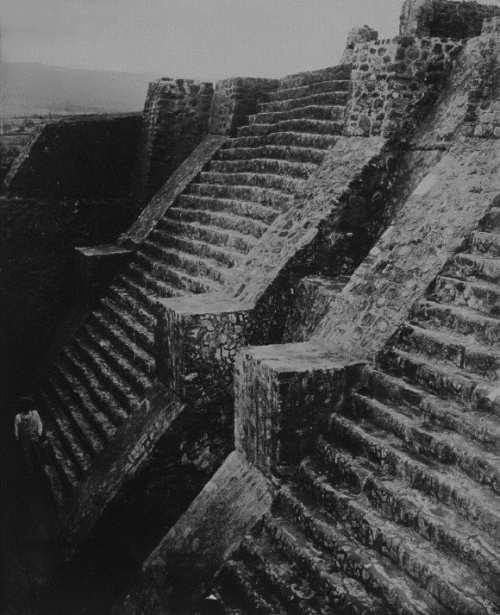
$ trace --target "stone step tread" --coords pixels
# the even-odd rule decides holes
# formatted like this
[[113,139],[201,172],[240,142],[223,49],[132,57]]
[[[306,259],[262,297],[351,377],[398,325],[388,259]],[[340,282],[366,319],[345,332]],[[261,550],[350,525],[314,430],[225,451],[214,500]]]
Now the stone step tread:
[[344,534],[342,525],[334,522],[330,516],[305,503],[292,487],[287,486],[280,489],[277,506],[283,519],[289,519],[288,530],[296,531],[294,526],[299,526],[308,542],[312,542],[314,547],[324,554],[325,559],[337,557],[341,565],[341,570],[366,585],[371,585],[370,590],[388,603],[391,608],[415,615],[426,615],[440,612],[435,600],[427,591],[423,590],[386,556],[363,545],[351,535]]
[[264,147],[268,144],[278,144],[287,146],[308,147],[318,148],[319,150],[324,152],[333,146],[338,141],[338,136],[324,135],[313,133],[289,131],[277,131],[263,136],[235,137],[228,141],[227,147],[232,148],[242,147],[243,148]]
[[119,325],[122,330],[130,335],[135,332],[138,339],[147,342],[148,346],[141,349],[151,356],[150,348],[154,342],[154,320],[151,327],[146,326],[136,318],[134,314],[121,305],[116,303],[110,297],[104,297],[101,301],[103,308],[113,314],[113,318],[116,318]]
[[[211,191],[216,190],[226,192],[229,190],[232,194],[229,196],[218,196],[215,198],[226,198],[234,200],[244,200],[261,203],[259,204],[269,203],[269,207],[273,207],[273,198],[279,202],[288,202],[290,199],[290,193],[276,187],[264,187],[256,185],[242,184],[229,184],[217,182],[207,182],[201,181],[201,178],[197,178],[197,181],[191,182],[182,195],[202,196],[213,197]],[[252,198],[236,196],[239,190],[242,193],[253,195]],[[281,210],[281,207],[275,207],[276,209]]]
[[282,191],[287,192],[296,192],[305,184],[305,180],[275,173],[255,172],[226,172],[202,171],[199,176],[201,183],[210,183],[226,185],[249,186],[256,185],[261,187],[278,188]]
[[236,265],[243,261],[243,254],[229,247],[223,247],[211,244],[207,242],[191,238],[174,236],[159,229],[150,234],[150,239],[163,246],[176,245],[185,252],[195,255],[206,253],[210,254],[212,258],[226,263],[230,262]]
[[[164,223],[167,227],[174,227],[180,237],[188,239],[190,238],[191,229],[210,236],[222,236],[226,242],[233,238],[240,245],[247,245],[246,251],[239,250],[241,254],[245,254],[257,241],[255,237],[241,233],[234,230],[224,229],[212,225],[204,224],[197,222],[190,222],[175,220],[169,220]],[[235,250],[238,250],[235,244],[230,246]],[[227,247],[227,243],[221,244]]]
[[500,601],[500,596],[494,596],[489,589],[484,588],[484,579],[468,566],[451,555],[442,552],[410,528],[405,528],[382,516],[373,508],[364,493],[356,494],[346,493],[330,484],[326,476],[317,471],[314,463],[306,461],[301,466],[303,479],[308,482],[313,494],[315,514],[320,511],[324,520],[337,527],[339,522],[347,539],[353,538],[366,547],[388,557],[394,565],[398,566],[423,589],[433,595],[436,600],[446,606],[452,606],[456,612],[481,613],[494,612],[496,601]]
[[175,266],[187,265],[186,272],[189,273],[189,267],[198,268],[201,264],[202,268],[213,272],[216,280],[223,281],[227,275],[230,268],[225,266],[215,259],[201,255],[196,255],[174,247],[167,247],[163,244],[158,244],[152,237],[142,244],[142,249],[146,250],[154,256],[159,253],[166,259],[165,264],[169,266],[171,264]]
[[[243,216],[233,213],[216,211],[216,212],[203,209],[189,208],[190,209],[171,207],[164,216],[164,219],[173,220],[177,220],[198,222],[202,224],[207,223],[221,229],[240,232],[244,235],[249,235],[258,238],[267,230],[268,224],[259,220],[252,219],[247,216]],[[243,232],[239,229],[248,229],[248,232]]]
[[[66,348],[63,353],[67,366],[61,364],[59,367],[61,374],[72,387],[75,392],[80,398],[85,406],[91,409],[95,408],[115,427],[120,424],[128,418],[128,413],[123,409],[121,404],[116,398],[113,393],[105,390],[98,385],[98,377],[95,370],[95,366],[91,364],[84,364],[75,354],[71,348]],[[106,408],[106,412],[98,407],[94,401],[94,396],[98,398]]]
[[325,148],[310,147],[291,145],[276,145],[270,144],[268,145],[260,145],[252,147],[238,147],[227,146],[223,149],[219,151],[218,156],[219,160],[231,160],[229,161],[242,160],[261,159],[270,157],[287,161],[302,160],[306,162],[310,162],[321,163],[325,155]]
[[478,325],[486,325],[494,327],[500,326],[500,319],[486,314],[477,310],[468,307],[451,304],[445,304],[426,299],[418,301],[416,305],[415,303],[414,314],[416,312],[417,317],[421,314],[415,310],[423,310],[427,309],[436,312],[449,313],[465,321],[470,321]]
[[56,435],[53,431],[46,431],[46,441],[51,451],[53,464],[57,470],[60,478],[66,485],[69,491],[75,491],[79,484],[78,473],[69,457],[64,454],[63,448]]
[[291,522],[287,517],[275,512],[265,516],[263,530],[268,539],[270,552],[279,554],[293,566],[297,566],[302,575],[307,577],[311,584],[318,586],[319,595],[326,593],[332,602],[337,603],[331,606],[339,608],[340,613],[349,605],[355,613],[365,613],[387,615],[387,603],[366,590],[360,581],[345,573],[332,563],[329,555],[312,543],[298,524]]
[[349,79],[326,79],[305,85],[298,85],[286,87],[282,86],[270,92],[268,95],[271,101],[296,99],[301,97],[310,95],[311,90],[314,91],[326,91],[331,92],[335,91],[346,92],[350,92],[351,82]]
[[430,458],[430,465],[436,460],[445,467],[451,466],[465,473],[478,483],[490,486],[492,490],[500,495],[500,457],[490,451],[479,443],[475,443],[461,435],[449,429],[440,428],[439,431],[434,430],[423,420],[402,412],[393,406],[359,393],[354,393],[352,397],[354,401],[360,402],[374,412],[363,418],[378,431],[378,429],[389,432],[400,440],[402,448],[407,448],[424,459]]
[[[158,280],[139,267],[138,263],[132,263],[129,273],[125,276],[123,276],[123,283],[127,286],[134,292],[140,293],[143,296],[150,306],[154,306],[158,298],[162,296],[178,296],[182,294],[182,290],[165,283],[164,281]],[[142,283],[137,281],[137,277],[146,279],[150,283],[162,287],[163,294],[159,295],[154,291],[146,287]]]
[[234,173],[238,174],[245,173],[259,173],[283,175],[295,179],[305,179],[314,171],[318,168],[318,164],[314,162],[304,162],[290,161],[286,159],[258,157],[233,160],[215,160],[210,163],[209,172],[220,173]]
[[306,105],[294,107],[289,109],[270,111],[261,111],[249,116],[249,123],[266,123],[290,119],[315,118],[322,120],[339,120],[343,115],[345,111],[345,105],[341,104],[306,104]]
[[[408,406],[419,412],[424,416],[429,416],[431,420],[444,425],[452,425],[462,429],[465,434],[471,437],[475,433],[475,438],[496,452],[500,447],[500,420],[490,413],[474,409],[469,405],[441,398],[429,392],[415,384],[411,384],[404,380],[373,368],[368,367],[364,369],[369,372],[371,377],[375,377],[381,385],[404,392],[404,397]],[[399,398],[399,403],[406,403]],[[374,397],[378,399],[376,392]],[[362,387],[361,391],[366,390]]]
[[[144,305],[138,301],[137,297],[130,293],[130,288],[127,290],[127,281],[121,275],[119,280],[109,288],[108,294],[105,300],[113,303],[117,309],[122,310],[132,318],[139,324],[147,330],[155,325],[155,317],[148,304]],[[135,290],[139,291],[139,287]]]
[[237,215],[246,216],[255,219],[261,220],[268,223],[272,221],[281,210],[276,208],[264,205],[254,201],[249,201],[234,199],[188,194],[183,194],[177,200],[175,205],[179,208],[199,209],[202,207],[212,211],[223,211]]
[[411,528],[427,540],[436,543],[439,548],[454,555],[475,566],[482,573],[492,575],[493,579],[497,578],[500,570],[500,543],[489,534],[485,533],[462,517],[451,507],[441,503],[407,484],[404,480],[383,473],[372,463],[362,456],[354,455],[339,447],[331,445],[321,436],[316,447],[315,464],[340,488],[356,494],[364,493],[373,508],[377,509],[380,514],[398,523],[403,527]]
[[44,404],[47,409],[53,409],[50,413],[50,422],[54,431],[57,431],[59,440],[66,453],[72,460],[79,475],[84,475],[89,468],[92,462],[92,457],[87,448],[83,446],[80,439],[74,431],[73,427],[66,416],[59,411],[54,411],[54,404],[44,391],[40,391],[40,396]]
[[[301,96],[274,100],[258,104],[259,112],[270,112],[291,109],[299,107],[308,106],[315,104],[321,104],[326,105],[330,104],[339,105],[345,104],[349,95],[349,85],[343,90],[327,90],[314,93],[305,93]],[[335,82],[337,88],[339,82]]]
[[[435,461],[430,465],[427,459],[423,460],[416,455],[401,447],[399,439],[381,430],[367,430],[365,426],[357,425],[350,419],[340,415],[331,415],[331,432],[337,431],[342,434],[342,447],[347,445],[345,434],[349,434],[349,438],[354,438],[357,446],[363,444],[386,460],[391,454],[399,462],[401,467],[405,469],[405,476],[397,475],[400,479],[405,478],[409,486],[425,492],[426,486],[419,483],[412,484],[410,471],[419,478],[426,476],[432,481],[433,489],[439,486],[439,497],[444,498],[449,501],[443,503],[447,504],[452,498],[455,506],[458,502],[467,503],[473,503],[475,508],[480,506],[498,525],[499,532],[497,539],[500,535],[500,498],[489,489],[482,486],[454,468]],[[437,497],[437,493],[433,493],[433,497]],[[466,511],[456,510],[461,513]]]
[[439,275],[437,280],[442,279],[449,282],[453,284],[465,284],[476,287],[486,292],[492,292],[496,294],[500,293],[500,289],[499,285],[492,282],[488,282],[487,280],[478,280],[462,279],[454,276],[448,275]]
[[180,283],[182,288],[195,292],[194,288],[199,288],[204,289],[200,292],[217,292],[222,288],[222,284],[204,276],[195,276],[190,274],[183,270],[168,264],[164,263],[160,260],[152,257],[142,249],[138,249],[137,255],[145,265],[150,269],[144,273],[149,273],[152,279],[158,282],[158,277],[153,272],[161,272],[159,280],[164,286],[169,283]]
[[492,230],[487,231],[483,230],[474,230],[471,235],[472,242],[485,240],[494,244],[500,246],[500,232],[496,232]]
[[343,129],[343,122],[328,120],[323,120],[303,118],[301,119],[283,120],[273,123],[265,123],[261,124],[257,123],[251,124],[238,128],[238,137],[251,136],[252,134],[267,135],[273,132],[298,132],[315,133],[332,135],[340,135]]
[[68,406],[72,408],[76,407],[80,407],[83,414],[88,416],[88,422],[93,421],[99,438],[103,443],[111,440],[114,436],[116,432],[116,425],[96,404],[91,398],[87,391],[87,384],[71,372],[63,365],[57,365],[49,382],[52,387],[62,396],[68,400]]
[[136,261],[131,269],[135,280],[138,286],[151,287],[149,295],[152,304],[155,304],[158,299],[184,295],[185,291],[182,287],[175,286],[164,279],[159,278],[151,273],[150,269],[150,265],[145,266]]
[[104,445],[103,439],[96,431],[86,414],[80,411],[78,407],[73,400],[56,381],[54,377],[47,379],[42,395],[44,392],[46,397],[52,400],[52,403],[60,408],[59,412],[63,412],[71,416],[84,440],[84,443],[92,454],[97,454],[103,449]]
[[487,256],[483,254],[468,253],[462,252],[454,256],[445,267],[445,271],[456,266],[460,267],[462,265],[474,268],[473,272],[463,274],[459,272],[454,272],[453,275],[462,279],[477,279],[495,282],[500,275],[500,258],[493,256]]

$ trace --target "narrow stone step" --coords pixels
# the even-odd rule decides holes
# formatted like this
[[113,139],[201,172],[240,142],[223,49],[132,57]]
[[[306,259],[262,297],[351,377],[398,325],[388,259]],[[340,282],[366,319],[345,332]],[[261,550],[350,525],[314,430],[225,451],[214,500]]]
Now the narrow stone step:
[[316,88],[316,92],[312,92],[307,93],[307,88],[295,90],[300,95],[292,97],[258,104],[259,112],[281,112],[293,109],[315,105],[332,106],[340,106],[345,107],[348,101],[350,94],[348,90],[350,84],[346,81],[344,85],[345,90],[338,90],[338,82],[330,82],[334,90],[326,89],[328,82],[323,82]]
[[395,346],[411,353],[415,353],[430,357],[480,376],[488,380],[497,380],[500,375],[500,355],[495,348],[478,344],[467,338],[450,332],[425,328],[415,325],[406,323],[400,329]]
[[77,430],[79,438],[83,443],[89,453],[93,456],[99,454],[104,447],[106,440],[95,424],[88,416],[88,411],[82,410],[80,405],[69,395],[65,392],[64,387],[59,385],[55,376],[51,378],[47,379],[42,390],[42,394],[63,412],[67,414],[68,418],[72,421],[74,428]]
[[303,119],[296,119],[284,120],[273,123],[259,124],[255,123],[240,127],[237,132],[238,137],[252,136],[257,135],[267,135],[273,132],[298,132],[313,133],[325,135],[341,135],[343,130],[343,121],[323,120],[301,118]]
[[280,85],[279,89],[286,88],[296,87],[313,84],[320,82],[338,80],[349,80],[351,76],[351,72],[352,68],[350,64],[343,64],[330,67],[289,75],[280,79]]
[[239,264],[243,261],[243,257],[242,253],[231,249],[210,244],[210,243],[176,235],[171,235],[159,229],[157,229],[150,234],[150,239],[158,245],[174,248],[193,255],[206,257],[214,260],[226,267],[231,268]]
[[461,307],[449,304],[442,304],[422,299],[413,306],[410,318],[411,323],[417,324],[423,327],[442,329],[451,333],[466,336],[470,339],[472,337],[476,343],[493,346],[500,343],[500,319],[490,317],[467,307]]
[[209,211],[209,210],[188,209],[172,207],[167,213],[163,220],[170,220],[186,222],[193,222],[226,230],[235,231],[245,235],[250,235],[258,239],[267,230],[268,226],[266,223],[244,216],[240,216],[230,213]]
[[338,139],[338,136],[327,135],[314,133],[286,131],[278,131],[262,136],[250,136],[236,137],[230,140],[227,145],[228,148],[251,148],[268,145],[318,149],[325,150],[334,146]]
[[199,176],[201,182],[226,185],[247,185],[279,190],[292,194],[296,194],[304,184],[304,180],[283,176],[278,174],[250,172],[232,173],[224,173],[208,171],[206,172],[201,172]]
[[230,161],[258,159],[273,159],[307,163],[321,164],[325,155],[325,150],[313,147],[304,147],[288,145],[262,145],[255,147],[226,147],[218,152],[218,159]]
[[136,254],[136,262],[133,263],[130,269],[130,275],[134,277],[132,279],[138,287],[142,287],[142,292],[149,291],[152,306],[157,299],[183,295],[186,290],[182,287],[169,283],[164,279],[152,274],[152,269],[153,263],[144,258],[140,254]]
[[271,102],[275,101],[294,100],[305,98],[318,94],[327,93],[338,92],[342,94],[349,93],[351,86],[351,81],[348,79],[341,80],[337,79],[335,80],[325,80],[305,85],[298,85],[294,87],[282,87],[269,93],[269,98]]
[[226,230],[213,226],[200,224],[195,222],[182,222],[174,220],[169,220],[163,219],[160,224],[160,228],[167,233],[174,234],[182,238],[199,240],[218,246],[231,249],[238,251],[242,254],[248,253],[257,241],[253,236],[245,235],[239,232]]
[[367,421],[374,427],[391,433],[401,441],[401,447],[417,455],[422,459],[428,459],[431,467],[435,460],[444,465],[452,465],[461,470],[471,478],[480,484],[490,487],[494,492],[500,495],[500,458],[483,447],[467,440],[459,434],[451,430],[440,430],[436,432],[426,428],[427,424],[407,410],[407,414],[397,410],[393,407],[371,398],[354,392],[351,399],[349,418]]
[[421,492],[442,504],[453,508],[460,516],[486,533],[492,536],[495,541],[500,541],[500,499],[487,488],[480,485],[452,467],[442,466],[436,461],[431,468],[427,463],[399,448],[399,439],[381,430],[369,432],[366,425],[361,426],[340,415],[332,415],[331,420],[330,438],[342,449],[346,449],[356,456],[363,456],[378,466],[385,475],[390,475],[404,481],[407,486]]
[[[119,280],[110,287],[106,298],[106,302],[111,302],[121,311],[131,316],[136,323],[147,330],[153,330],[156,320],[151,310],[150,303],[146,298],[145,292],[142,289],[138,288],[131,292],[127,289],[128,283],[126,278],[120,276]],[[134,292],[140,294],[138,296]]]
[[204,197],[221,198],[225,199],[251,201],[276,210],[278,212],[287,210],[291,202],[291,198],[289,193],[279,190],[247,185],[234,185],[207,183],[193,182],[187,188],[183,195],[194,195]]
[[304,118],[331,121],[344,121],[345,106],[307,105],[309,106],[302,106],[280,111],[260,112],[249,116],[249,124],[273,124],[277,122],[300,119]]
[[160,260],[153,257],[142,248],[136,252],[137,263],[145,269],[146,274],[149,273],[154,280],[158,279],[167,284],[187,292],[197,293],[212,292],[216,292],[221,289],[221,285],[207,277],[195,276],[190,275],[186,272],[164,263]]
[[101,313],[95,313],[92,325],[87,331],[88,340],[106,363],[123,377],[138,394],[142,395],[150,385],[152,377],[155,371],[155,361],[153,356],[139,347],[118,327],[109,322]]
[[467,307],[493,317],[500,317],[500,287],[496,284],[486,283],[488,282],[466,281],[446,276],[438,276],[429,298],[433,299],[438,302],[452,304],[456,306]]
[[147,314],[149,323],[147,327],[135,316],[135,312],[131,313],[128,308],[114,302],[109,297],[104,297],[101,302],[103,313],[108,315],[110,322],[118,324],[130,340],[151,355],[154,349],[154,327],[155,319],[149,314]]
[[365,384],[361,389],[362,393],[369,393],[376,399],[384,403],[393,404],[401,408],[407,408],[414,412],[418,412],[427,424],[443,429],[453,430],[484,445],[492,452],[500,453],[500,420],[489,413],[476,410],[469,404],[462,405],[456,402],[445,400],[403,380],[389,375],[381,371],[367,367],[364,371]]
[[486,231],[500,231],[500,207],[491,207],[486,215],[481,222],[481,228]]
[[209,172],[220,173],[243,173],[248,174],[259,173],[281,175],[292,178],[307,179],[312,172],[316,170],[318,165],[316,163],[296,162],[272,158],[249,158],[251,159],[233,160],[215,160],[210,163],[209,168]]
[[217,261],[188,253],[174,248],[167,248],[160,244],[155,243],[153,239],[143,242],[142,249],[156,259],[160,259],[166,265],[171,265],[180,270],[186,271],[190,275],[203,278],[207,277],[219,283],[223,283],[227,277],[229,268],[223,266]]
[[72,463],[78,478],[84,476],[91,464],[92,458],[87,448],[83,447],[78,437],[76,436],[72,425],[68,419],[61,410],[57,403],[42,391],[40,394],[40,398],[47,411],[47,416],[50,416],[50,424],[53,432],[57,434],[57,438],[61,445],[61,449],[67,457],[71,458]]
[[64,484],[65,488],[70,494],[79,486],[78,473],[69,457],[65,454],[63,449],[54,432],[48,430],[46,433],[46,440],[52,463],[57,472],[59,480]]
[[476,254],[481,254],[492,257],[500,257],[500,234],[481,231],[476,231],[472,233],[470,244],[471,242],[472,251]]
[[[70,385],[69,389],[73,394],[79,398],[86,408],[92,409],[93,406],[97,408],[101,414],[113,424],[115,428],[125,421],[128,417],[127,411],[123,408],[121,403],[108,391],[104,390],[99,384],[98,379],[92,366],[82,364],[78,359],[74,352],[71,348],[66,348],[63,353],[63,361],[58,367],[62,376]],[[109,432],[111,438],[114,433]]]
[[314,458],[315,465],[328,480],[344,492],[347,488],[352,493],[365,496],[370,504],[378,513],[405,528],[409,528],[434,545],[440,550],[457,558],[474,568],[484,579],[491,589],[496,590],[498,586],[498,576],[500,569],[500,545],[492,540],[491,536],[484,533],[458,515],[452,508],[439,503],[417,490],[410,487],[402,480],[383,474],[372,464],[362,457],[354,455],[327,442],[324,438],[320,438],[317,445]]
[[374,614],[385,615],[389,612],[387,603],[367,592],[362,583],[350,575],[343,573],[335,562],[331,561],[330,555],[314,546],[299,526],[285,517],[276,513],[272,515],[267,515],[264,520],[264,530],[274,547],[272,552],[278,552],[287,560],[294,563],[300,573],[316,589],[318,596],[325,596],[332,609],[331,613],[345,613]]
[[372,593],[386,601],[390,609],[406,614],[419,615],[441,612],[432,596],[420,588],[400,570],[399,566],[394,565],[389,558],[361,544],[352,534],[346,535],[341,532],[340,525],[304,504],[289,488],[282,488],[278,495],[278,509],[283,516],[299,526],[309,541],[329,558],[331,567],[340,571],[360,582]]
[[495,258],[482,256],[474,254],[459,253],[449,260],[444,269],[444,274],[466,280],[475,280],[484,281],[497,284],[500,280],[500,258]]
[[179,197],[176,202],[176,208],[183,209],[205,210],[213,212],[219,212],[246,217],[266,223],[267,225],[274,221],[279,212],[275,208],[266,206],[256,202],[231,199],[226,199],[203,196],[184,194]]
[[313,499],[315,512],[322,509],[333,518],[333,522],[340,522],[355,539],[365,547],[387,557],[424,590],[430,594],[444,607],[451,609],[453,613],[466,615],[493,613],[496,609],[495,598],[491,592],[484,587],[484,579],[474,574],[469,567],[451,556],[445,556],[413,530],[401,527],[397,524],[384,518],[371,506],[364,494],[354,494],[342,492],[329,483],[325,476],[319,473],[312,462],[306,461],[301,464],[300,473],[301,485]]

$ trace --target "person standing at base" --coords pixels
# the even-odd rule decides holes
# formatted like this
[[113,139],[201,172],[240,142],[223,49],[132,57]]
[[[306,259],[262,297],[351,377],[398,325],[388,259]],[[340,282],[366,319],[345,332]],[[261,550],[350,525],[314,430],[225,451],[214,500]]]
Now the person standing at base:
[[20,444],[23,457],[29,471],[33,472],[38,469],[41,462],[41,442],[43,434],[43,424],[40,416],[35,407],[34,401],[31,395],[20,399],[20,412],[16,414],[14,424],[14,434],[16,439]]

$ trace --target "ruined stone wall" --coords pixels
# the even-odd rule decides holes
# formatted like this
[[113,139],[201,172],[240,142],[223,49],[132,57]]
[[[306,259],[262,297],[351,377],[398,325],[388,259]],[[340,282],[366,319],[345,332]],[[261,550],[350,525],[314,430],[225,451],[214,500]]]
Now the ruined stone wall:
[[104,198],[130,194],[131,190],[132,171],[136,161],[140,127],[140,114],[116,116],[80,116],[49,123],[43,127],[41,132],[31,147],[29,153],[19,166],[14,174],[9,176],[5,188],[9,194],[28,197],[55,198]]
[[191,80],[164,78],[149,84],[144,111],[138,170],[138,197],[144,202],[155,193],[169,176],[200,142],[207,133],[210,108],[213,94],[213,84]]

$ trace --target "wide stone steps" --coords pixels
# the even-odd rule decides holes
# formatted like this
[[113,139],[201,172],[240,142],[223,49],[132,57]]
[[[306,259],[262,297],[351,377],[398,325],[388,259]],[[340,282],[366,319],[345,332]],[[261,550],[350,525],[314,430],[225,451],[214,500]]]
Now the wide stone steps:
[[236,231],[222,229],[218,227],[194,222],[189,222],[163,219],[159,224],[161,230],[184,239],[193,239],[239,252],[243,255],[249,252],[256,242],[256,238]]
[[478,443],[473,443],[452,430],[441,429],[437,431],[417,416],[415,416],[407,407],[406,412],[371,398],[354,392],[351,401],[351,410],[357,419],[368,422],[375,428],[389,432],[399,438],[406,450],[422,458],[428,458],[431,467],[436,459],[441,464],[454,465],[478,483],[488,486],[496,493],[500,495],[500,458],[495,454],[490,452]]
[[304,118],[322,120],[327,120],[342,121],[344,117],[345,107],[342,105],[331,106],[323,105],[313,105],[302,106],[280,111],[260,112],[249,116],[249,121],[250,125],[255,124],[272,124],[283,121],[299,119]]
[[[184,287],[176,282],[172,283],[151,272],[154,265],[145,255],[138,255],[137,261],[130,266],[130,275],[135,283],[150,292],[152,304],[156,298],[166,298],[174,296],[178,296],[184,293]],[[199,292],[204,292],[205,286],[203,286]]]
[[185,271],[191,275],[199,277],[207,277],[212,279],[217,282],[224,283],[230,267],[224,267],[218,262],[209,258],[194,255],[175,248],[167,248],[162,244],[157,244],[152,239],[144,242],[141,248],[155,258],[160,258],[165,264],[174,266]]
[[320,148],[285,145],[262,145],[251,147],[227,147],[219,151],[218,155],[218,159],[222,161],[240,161],[256,159],[268,159],[285,160],[290,162],[311,163],[318,165],[323,161],[325,154],[325,150]]
[[281,175],[287,176],[291,178],[307,179],[312,172],[317,169],[317,163],[305,162],[297,162],[274,158],[259,158],[255,157],[235,160],[215,160],[210,163],[209,168],[209,172],[222,173],[261,173]]
[[417,490],[435,502],[452,509],[467,522],[480,529],[496,543],[500,541],[500,498],[487,487],[479,484],[459,470],[452,466],[435,461],[431,465],[428,458],[423,458],[409,451],[397,436],[364,422],[359,424],[344,416],[336,414],[331,416],[331,427],[329,437],[333,445],[359,458],[364,457],[377,467],[377,472],[386,477],[396,478],[404,482],[407,487]]
[[444,275],[451,276],[461,279],[471,281],[475,280],[480,281],[484,281],[496,284],[500,281],[500,259],[476,254],[472,254],[460,253],[450,259],[444,269]]
[[273,123],[267,123],[263,124],[255,123],[238,128],[237,133],[237,137],[262,136],[275,132],[295,132],[314,133],[322,135],[341,135],[343,130],[343,121],[324,120],[303,118],[296,119],[283,120]]
[[268,97],[271,103],[289,100],[295,100],[319,94],[326,93],[338,92],[342,93],[349,92],[351,87],[351,83],[349,79],[350,75],[344,79],[320,80],[309,84],[286,87],[281,87],[268,93]]
[[500,257],[500,234],[481,231],[476,231],[471,235],[470,243],[473,253],[477,254],[481,254],[492,257]]
[[158,229],[150,234],[150,239],[160,246],[174,248],[180,251],[196,256],[204,257],[216,261],[224,267],[231,268],[242,262],[243,257],[242,253],[228,248],[225,248],[202,241],[176,235],[172,235]]
[[[299,89],[292,90],[290,98],[281,99],[263,103],[259,103],[259,112],[281,112],[303,107],[308,107],[313,105],[334,106],[346,106],[350,94],[349,89],[349,82],[336,82],[324,83],[317,84],[314,92],[307,88]],[[282,95],[283,91],[282,89],[279,94]]]
[[444,363],[458,367],[473,374],[477,374],[486,379],[496,381],[500,375],[500,354],[497,349],[474,342],[469,338],[446,331],[425,328],[412,324],[406,323],[400,329],[399,337],[395,347],[400,348],[408,352],[412,352],[441,360]]
[[205,209],[184,208],[172,207],[168,211],[163,220],[171,220],[185,222],[194,222],[209,226],[213,226],[224,230],[235,231],[245,235],[249,235],[259,239],[269,226],[263,222],[251,218],[246,216],[242,216],[231,213],[212,211]]
[[53,465],[57,473],[58,478],[63,488],[64,497],[69,498],[79,484],[78,472],[72,460],[65,452],[55,433],[48,429],[46,436],[47,445],[50,456],[51,465]]
[[[142,283],[142,270],[136,264],[132,263],[129,267],[126,273],[120,276],[119,281],[120,289],[124,290],[127,294],[135,300],[139,310],[149,313],[153,312],[157,296],[156,291],[150,287]],[[171,294],[166,294],[166,290],[160,287],[160,297],[165,296],[175,296],[180,294],[181,290],[171,287],[167,290]]]
[[344,531],[348,540],[354,538],[351,549],[358,550],[360,545],[378,554],[379,560],[375,560],[378,566],[383,566],[385,556],[411,580],[428,593],[445,608],[449,609],[454,613],[493,613],[496,607],[494,594],[484,588],[484,579],[451,555],[445,555],[411,529],[403,527],[384,517],[372,508],[367,497],[362,493],[353,493],[333,485],[311,460],[307,460],[301,464],[299,476],[301,488],[311,497],[316,515],[320,511],[325,515],[324,520],[333,524],[327,516],[332,515],[332,520],[341,519]]
[[364,457],[352,454],[341,447],[331,444],[321,436],[317,444],[313,459],[320,472],[321,481],[327,480],[343,493],[352,494],[353,499],[363,499],[366,507],[370,507],[383,517],[415,532],[422,538],[431,543],[436,548],[473,567],[484,579],[491,589],[498,590],[498,575],[500,571],[500,544],[463,518],[450,507],[442,504],[387,472],[381,471],[379,467]]
[[481,281],[476,281],[462,280],[447,276],[438,276],[434,284],[434,287],[429,296],[429,298],[437,302],[454,305],[458,307],[466,307],[493,317],[500,317],[500,288],[497,284]]
[[114,302],[109,297],[104,297],[101,302],[102,306],[101,311],[104,316],[108,318],[110,324],[116,324],[124,333],[128,339],[132,343],[134,348],[137,347],[145,351],[151,356],[154,349],[154,327],[155,321],[151,314],[147,314],[148,325],[146,325],[136,316],[136,312],[129,311],[129,308]]
[[201,276],[195,276],[190,274],[184,270],[165,263],[162,259],[155,257],[148,253],[143,246],[136,254],[137,263],[143,270],[146,275],[148,274],[156,281],[160,280],[163,284],[167,284],[183,291],[195,293],[216,292],[222,288],[221,284],[207,277]]
[[256,186],[240,185],[231,185],[194,182],[189,185],[183,195],[191,195],[214,198],[256,202],[266,207],[273,208],[278,212],[286,210],[290,204],[291,199],[290,194],[284,191]]
[[375,597],[385,603],[386,612],[419,615],[444,612],[433,597],[423,590],[384,554],[378,553],[375,549],[361,543],[347,527],[336,523],[334,517],[328,514],[325,509],[306,501],[301,492],[294,488],[285,487],[280,490],[275,507],[274,515],[279,514],[281,518],[272,520],[274,531],[278,541],[286,544],[290,527],[295,535],[297,528],[302,534],[302,544],[306,541],[315,549],[319,550],[331,569],[342,573],[360,583]]
[[[338,138],[337,136],[317,134],[317,133],[277,131],[263,136],[246,136],[232,138],[226,145],[226,149],[236,149],[240,148],[245,149],[264,147],[268,145],[275,146],[295,147],[300,148],[325,150],[334,146]],[[225,151],[223,148],[220,153]]]
[[401,379],[373,368],[365,367],[363,378],[364,382],[361,391],[372,396],[374,400],[398,407],[403,411],[408,411],[421,417],[423,422],[431,428],[437,429],[452,430],[459,434],[482,444],[491,452],[500,453],[500,420],[490,413],[475,410],[470,404],[460,404],[456,402],[445,400]]
[[425,327],[444,330],[456,335],[466,336],[476,343],[491,346],[498,344],[500,340],[500,319],[489,317],[475,310],[465,307],[460,307],[450,304],[444,304],[424,299],[416,303],[412,310],[409,322]]
[[248,217],[254,220],[262,222],[268,225],[274,221],[280,210],[256,202],[233,199],[216,198],[208,196],[191,195],[186,194],[179,197],[176,202],[176,207],[180,209],[191,210],[205,210],[211,212],[218,212],[230,214],[238,216]]
[[208,171],[200,173],[199,178],[201,182],[225,185],[243,185],[254,186],[284,191],[292,194],[296,194],[304,184],[304,180],[283,175],[261,172],[263,173],[251,172],[229,173]]
[[[149,297],[146,290],[140,287],[135,286],[126,276],[120,275],[116,281],[109,287],[106,298],[106,302],[112,302],[116,307],[127,315],[134,319],[134,323],[139,325],[147,330],[151,330],[155,325],[156,319],[152,311]],[[130,289],[129,285],[133,286]]]
[[289,75],[281,79],[278,91],[284,89],[294,88],[302,86],[306,86],[319,83],[326,81],[349,80],[351,76],[351,70],[352,68],[350,64],[344,64],[335,66]]

